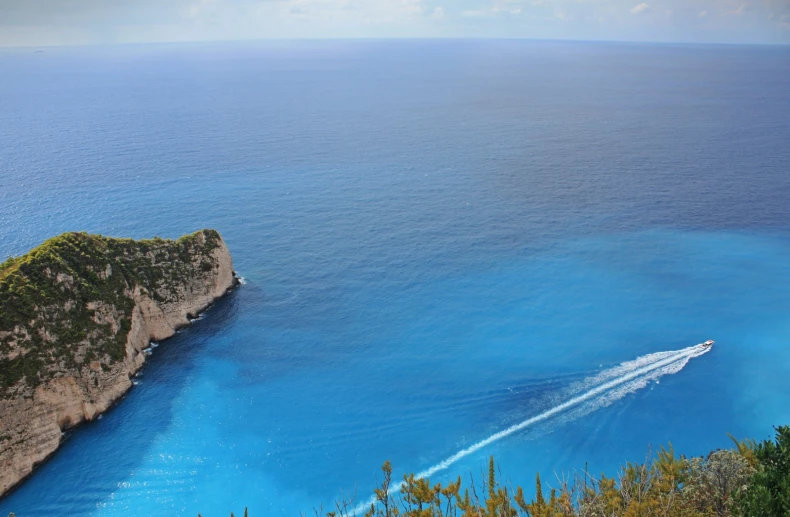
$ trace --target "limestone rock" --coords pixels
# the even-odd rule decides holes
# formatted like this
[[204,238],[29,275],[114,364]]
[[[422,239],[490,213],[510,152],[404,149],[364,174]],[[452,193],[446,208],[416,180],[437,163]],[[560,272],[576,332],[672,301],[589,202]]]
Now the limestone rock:
[[74,233],[56,237],[23,257],[12,259],[0,265],[0,496],[21,481],[58,448],[64,430],[96,418],[122,397],[133,386],[131,378],[144,364],[146,356],[143,351],[151,342],[166,339],[237,284],[230,253],[220,235],[212,230],[204,230],[175,241],[162,240],[136,241]]

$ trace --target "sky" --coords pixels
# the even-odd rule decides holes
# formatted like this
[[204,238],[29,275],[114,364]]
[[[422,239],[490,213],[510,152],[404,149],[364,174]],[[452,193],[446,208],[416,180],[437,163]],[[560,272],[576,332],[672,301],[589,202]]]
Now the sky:
[[41,46],[149,42],[324,38],[509,38],[638,41],[790,44],[790,0],[0,0],[0,46]]

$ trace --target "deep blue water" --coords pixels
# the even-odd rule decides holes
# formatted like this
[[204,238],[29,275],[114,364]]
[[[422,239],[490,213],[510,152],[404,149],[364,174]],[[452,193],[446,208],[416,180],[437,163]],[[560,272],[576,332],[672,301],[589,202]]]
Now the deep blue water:
[[426,469],[481,439],[558,405],[592,377],[628,360],[716,338],[714,351],[689,361],[682,370],[585,403],[480,449],[435,475],[437,481],[479,471],[493,453],[512,482],[530,485],[535,475],[583,468],[610,471],[625,460],[642,460],[649,446],[669,442],[690,455],[729,445],[727,434],[767,438],[773,425],[790,421],[790,48],[480,41],[388,42],[357,41],[68,48],[0,52],[0,261],[64,230],[85,230],[118,236],[173,237],[207,226],[222,231],[246,285],[210,309],[202,320],[156,349],[135,389],[103,419],[70,432],[60,452],[0,504],[0,515],[35,516],[214,516],[249,507],[253,516],[293,516],[355,490],[367,498],[383,460],[392,460],[397,474]]

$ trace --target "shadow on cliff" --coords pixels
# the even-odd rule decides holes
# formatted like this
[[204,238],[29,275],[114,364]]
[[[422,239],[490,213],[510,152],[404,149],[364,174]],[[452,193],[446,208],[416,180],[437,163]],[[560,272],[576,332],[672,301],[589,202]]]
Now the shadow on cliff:
[[[135,385],[116,405],[97,420],[83,424],[67,432],[61,447],[25,481],[0,501],[0,516],[12,511],[20,515],[47,515],[50,510],[60,512],[67,507],[73,515],[92,514],[120,488],[134,484],[134,474],[144,463],[146,456],[155,442],[164,435],[173,422],[177,401],[187,385],[194,381],[198,365],[213,348],[227,346],[228,342],[222,337],[231,332],[238,318],[243,288],[233,291],[208,308],[194,324],[181,330],[174,336],[158,344],[135,380]],[[59,486],[56,492],[49,490],[53,486]]]

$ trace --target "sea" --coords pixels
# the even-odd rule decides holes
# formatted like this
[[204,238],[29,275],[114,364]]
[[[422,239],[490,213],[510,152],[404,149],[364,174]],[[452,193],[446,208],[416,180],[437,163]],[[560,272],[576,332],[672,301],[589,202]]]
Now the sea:
[[[207,227],[222,232],[244,284],[172,338],[157,344],[129,394],[100,419],[67,432],[57,453],[0,502],[0,516],[35,517],[225,516],[248,507],[251,517],[293,517],[331,510],[339,499],[353,508],[367,503],[388,459],[397,478],[414,471],[444,484],[461,476],[466,484],[482,480],[492,455],[503,478],[533,494],[536,472],[551,487],[581,472],[614,474],[625,461],[640,461],[663,445],[692,456],[733,445],[729,436],[769,439],[775,425],[790,423],[790,47],[485,40],[334,40],[0,49],[0,260],[23,253],[55,234],[77,230],[131,238],[175,237]],[[708,338],[717,341],[711,350],[695,346]]]

